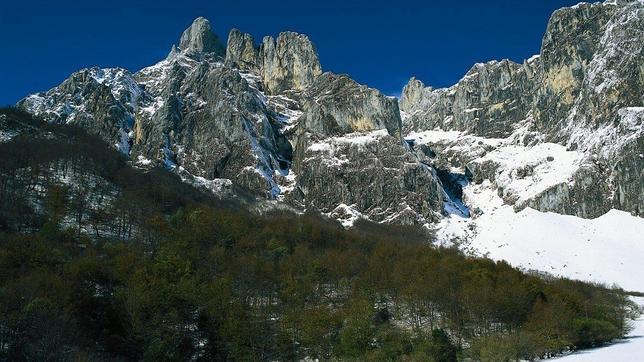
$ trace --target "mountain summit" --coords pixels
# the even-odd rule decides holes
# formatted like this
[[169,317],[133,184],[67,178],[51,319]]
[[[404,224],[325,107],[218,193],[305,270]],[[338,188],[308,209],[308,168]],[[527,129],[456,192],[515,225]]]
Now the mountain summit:
[[225,56],[225,48],[218,38],[214,33],[211,28],[210,22],[206,19],[202,17],[198,17],[193,22],[190,27],[185,30],[181,36],[179,43],[179,50],[183,52],[197,52],[212,53],[218,56]]
[[455,86],[434,90],[413,77],[403,91],[401,103],[344,75],[323,72],[315,46],[305,35],[287,31],[256,43],[252,36],[233,28],[224,49],[205,18],[197,18],[183,34],[177,48],[168,58],[133,74],[123,69],[83,69],[55,88],[23,99],[18,106],[51,122],[78,124],[113,144],[136,165],[145,168],[157,164],[171,169],[187,181],[223,195],[234,195],[240,188],[262,200],[277,201],[297,209],[316,210],[349,224],[361,217],[378,222],[431,225],[455,214],[465,217],[487,212],[469,192],[485,187],[517,211],[527,207],[588,218],[598,217],[614,207],[640,216],[644,211],[643,141],[642,54],[644,4],[638,1],[582,4],[556,11],[548,23],[540,54],[519,64],[506,60],[475,64]]
[[443,192],[435,172],[415,158],[403,141],[400,114],[396,100],[356,82],[347,76],[323,72],[316,49],[307,36],[293,32],[281,32],[277,38],[265,36],[260,44],[255,44],[252,36],[233,29],[224,52],[206,19],[198,17],[183,34],[179,45],[167,59],[132,74],[122,69],[85,69],[74,74],[62,85],[47,92],[29,96],[19,106],[52,122],[80,124],[114,144],[137,165],[144,167],[160,164],[175,171],[186,180],[224,195],[234,194],[238,187],[262,199],[277,200],[298,209],[313,209],[345,221],[348,225],[358,217],[366,217],[376,221],[412,224],[424,224],[438,221],[443,209]]

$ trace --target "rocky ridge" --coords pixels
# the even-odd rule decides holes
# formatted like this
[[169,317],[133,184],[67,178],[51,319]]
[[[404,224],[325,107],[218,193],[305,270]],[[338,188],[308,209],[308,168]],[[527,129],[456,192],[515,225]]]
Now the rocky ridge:
[[438,167],[451,167],[467,175],[475,184],[489,180],[500,196],[517,210],[527,207],[590,218],[597,217],[614,208],[627,211],[639,216],[644,215],[644,95],[644,56],[642,41],[644,37],[644,1],[607,1],[602,3],[583,3],[556,11],[550,19],[539,54],[519,64],[506,60],[476,64],[455,86],[434,90],[413,77],[404,88],[400,104],[403,115],[403,128],[410,142],[419,143],[414,152]]
[[550,19],[539,54],[520,64],[507,60],[476,63],[456,85],[434,90],[413,77],[403,90],[400,102],[343,75],[323,72],[315,47],[306,36],[289,31],[256,43],[252,35],[231,29],[225,48],[205,18],[196,18],[163,61],[134,73],[121,69],[88,68],[75,73],[56,88],[24,98],[18,106],[51,122],[78,124],[110,142],[139,167],[163,166],[176,172],[186,181],[233,198],[237,189],[247,190],[259,200],[275,201],[300,209],[315,209],[349,225],[357,218],[365,217],[375,221],[411,224],[431,224],[447,214],[475,215],[483,210],[467,210],[464,189],[468,184],[487,185],[506,203],[518,211],[526,207],[591,218],[616,208],[641,216],[644,211],[643,77],[644,2],[620,1],[578,5],[556,11]]
[[[251,35],[232,29],[225,49],[205,18],[197,18],[163,61],[134,73],[121,69],[83,69],[58,86],[48,91],[29,96],[18,103],[20,107],[51,122],[77,124],[111,142],[136,165],[145,168],[161,165],[176,172],[186,181],[207,188],[216,193],[234,197],[234,189],[241,188],[253,194],[260,200],[276,200],[300,209],[313,209],[340,219],[339,213],[342,209],[345,223],[363,216],[378,221],[421,224],[437,221],[443,211],[443,194],[441,184],[432,168],[419,162],[402,140],[401,120],[397,101],[342,75],[322,72],[315,47],[306,36],[292,32],[281,33],[276,39],[266,36],[258,46]],[[316,152],[321,143],[333,145],[331,152]]]

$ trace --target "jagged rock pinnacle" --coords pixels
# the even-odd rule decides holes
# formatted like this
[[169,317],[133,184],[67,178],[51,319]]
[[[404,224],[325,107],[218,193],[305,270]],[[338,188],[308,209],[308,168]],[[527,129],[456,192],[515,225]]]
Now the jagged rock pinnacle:
[[268,91],[272,93],[278,93],[285,90],[290,89],[301,91],[307,88],[322,73],[317,51],[307,36],[293,32],[281,32],[276,40],[269,36],[264,37],[260,52],[260,56],[262,59],[263,72],[262,76]]
[[225,48],[218,38],[213,32],[209,21],[202,17],[198,17],[193,22],[190,27],[185,30],[180,39],[179,46],[180,52],[194,52],[213,53],[218,56],[225,56]]
[[243,33],[237,29],[232,29],[229,34],[228,39],[226,53],[226,65],[232,67],[238,68],[242,70],[256,70],[259,68],[258,49],[254,44],[254,40],[251,34]]

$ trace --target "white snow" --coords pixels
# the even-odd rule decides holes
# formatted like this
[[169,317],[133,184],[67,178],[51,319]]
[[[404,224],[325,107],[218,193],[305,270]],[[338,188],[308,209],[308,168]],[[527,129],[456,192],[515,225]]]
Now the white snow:
[[136,103],[138,99],[144,92],[142,88],[134,79],[132,75],[128,70],[121,68],[97,68],[95,67],[88,70],[90,76],[98,82],[98,83],[109,87],[114,98],[118,100],[123,100],[125,104],[129,105],[131,108],[135,108]]
[[[285,170],[286,175],[281,174],[280,171],[275,171],[275,176],[278,176],[277,179],[279,183],[279,195],[277,196],[277,200],[284,201],[286,195],[291,193],[295,188],[297,184],[297,175],[291,170]],[[279,176],[283,176],[280,179]]]
[[[348,146],[359,147],[364,147],[369,144],[376,141],[381,138],[390,136],[389,135],[386,129],[367,132],[356,132],[337,137],[331,137],[318,142],[313,143],[307,148],[307,152],[320,153],[326,153],[325,157],[324,157],[319,161],[329,166],[337,166],[345,164],[349,162],[346,153],[341,152],[337,152],[340,148]],[[311,161],[312,157],[306,157],[303,162]],[[335,155],[338,153],[339,157]]]
[[509,145],[498,148],[473,162],[477,163],[492,162],[499,165],[494,181],[497,186],[503,189],[504,194],[508,195],[514,199],[517,204],[522,205],[540,193],[559,184],[571,182],[574,174],[581,166],[585,156],[581,153],[573,151],[567,151],[564,146],[552,143],[543,143],[530,147],[514,145]]
[[283,132],[289,131],[297,126],[299,118],[304,114],[298,107],[298,103],[294,100],[283,95],[276,95],[272,96],[268,96],[266,105],[271,109],[276,112],[278,121],[283,125]]
[[132,134],[124,129],[125,128],[120,128],[119,131],[119,139],[115,146],[118,150],[126,156],[128,156],[130,152],[130,146],[129,142]]
[[261,81],[260,77],[254,74],[250,73],[246,73],[240,72],[240,76],[246,81],[250,88],[254,91],[258,98],[262,103],[265,107],[267,105],[268,99],[265,93],[259,90],[259,85]]
[[577,144],[582,149],[589,152],[595,152],[603,158],[609,159],[617,155],[627,143],[635,141],[644,135],[644,107],[625,107],[618,110],[619,123],[615,125],[611,122],[603,124],[597,129],[592,131],[582,125],[576,124],[575,114],[576,110],[574,108],[566,120],[569,124],[568,129],[564,131],[571,133],[569,144]]
[[619,210],[612,210],[597,219],[587,219],[548,212],[541,212],[528,208],[516,213],[512,207],[504,204],[492,184],[487,181],[480,185],[469,185],[464,190],[468,205],[475,215],[471,219],[452,214],[440,223],[437,237],[441,243],[457,242],[464,251],[477,255],[486,255],[495,260],[503,260],[527,270],[538,270],[561,276],[611,285],[615,283],[626,290],[644,291],[644,237],[644,219]]
[[330,212],[326,214],[330,218],[338,220],[345,228],[350,228],[358,220],[365,217],[361,213],[354,209],[354,205],[350,206],[342,203]]
[[148,159],[141,155],[140,154],[137,158],[136,164],[143,166],[151,165],[152,161]]
[[342,144],[343,143],[348,143],[352,144],[365,145],[375,141],[382,137],[385,137],[389,135],[388,131],[385,129],[381,129],[364,133],[360,132],[351,133],[341,137],[333,137],[333,142]]
[[307,149],[307,151],[318,152],[332,152],[337,145],[349,144],[363,146],[378,140],[379,138],[388,136],[389,135],[386,129],[381,129],[368,132],[357,132],[351,133],[338,137],[333,137],[326,139],[322,142],[312,143]]
[[412,132],[404,139],[411,140],[418,144],[436,143],[448,141],[456,141],[460,139],[465,133],[458,131],[453,131],[431,130],[432,131]]
[[412,132],[405,137],[405,140],[412,141],[416,144],[448,144],[455,147],[462,145],[467,146],[475,144],[486,145],[486,146],[497,147],[506,141],[505,139],[497,138],[486,138],[472,135],[459,131],[447,131],[436,129],[438,130],[433,130],[417,132]]
[[0,142],[7,142],[17,135],[17,133],[3,130],[0,130]]
[[150,102],[147,106],[139,108],[140,111],[146,113],[151,116],[159,109],[165,104],[165,102],[162,97],[156,97],[153,102]]
[[532,56],[526,60],[527,63],[531,63],[535,61],[540,58],[540,54],[537,54]]
[[232,180],[224,178],[207,179],[201,176],[197,176],[187,171],[184,167],[180,166],[175,166],[173,169],[181,179],[182,181],[192,185],[198,187],[204,188],[217,195],[221,195],[227,192],[231,188],[232,184]]
[[329,152],[332,150],[331,143],[319,142],[318,143],[314,143],[310,145],[307,149],[307,151],[316,152]]

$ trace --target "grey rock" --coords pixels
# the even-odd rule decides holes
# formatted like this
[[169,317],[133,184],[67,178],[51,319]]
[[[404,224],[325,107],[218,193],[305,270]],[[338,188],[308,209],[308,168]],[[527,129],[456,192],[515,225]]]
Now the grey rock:
[[340,206],[346,206],[373,221],[404,224],[423,224],[439,221],[443,207],[442,188],[433,169],[421,163],[402,146],[399,139],[388,134],[385,130],[334,138],[328,138],[311,144],[303,153],[303,157],[298,170],[298,187],[308,207],[313,207],[325,213],[331,213]]
[[[162,158],[166,164],[179,167],[193,175],[207,179],[229,179],[241,186],[263,197],[275,197],[279,191],[273,175],[284,167],[280,163],[290,159],[290,145],[278,131],[278,125],[262,99],[263,95],[236,70],[224,66],[220,63],[203,61],[183,69],[179,64],[186,64],[186,59],[177,59],[165,65],[168,78],[161,82],[162,86],[150,87],[160,107],[152,112],[142,112],[138,114],[133,150],[135,156],[142,156],[148,159]],[[158,69],[143,69],[139,78],[160,80],[145,74]]]
[[432,89],[413,77],[403,89],[401,100],[401,109],[405,114],[404,128],[405,132],[438,128],[463,131],[467,131],[473,134],[488,137],[506,137],[511,134],[516,124],[525,118],[527,112],[530,108],[535,86],[532,80],[535,76],[534,68],[536,59],[522,65],[506,60],[498,62],[494,61],[475,64],[456,85],[446,89]]
[[237,68],[244,71],[251,71],[258,72],[260,67],[259,50],[255,45],[252,35],[245,33],[243,33],[236,29],[232,29],[229,34],[226,51],[226,58],[225,60],[226,66],[233,68]]
[[[518,194],[504,189],[502,185],[498,185],[498,194],[507,204],[512,205],[516,212],[528,207],[545,212],[553,212],[577,216],[585,218],[596,218],[607,212],[612,207],[605,200],[611,197],[608,186],[604,181],[607,176],[605,171],[602,167],[591,160],[586,159],[572,175],[571,180],[565,180],[546,189],[529,198],[520,198]],[[478,183],[488,180],[497,185],[497,178],[502,173],[512,173],[517,179],[531,178],[537,165],[528,165],[515,169],[505,169],[498,163],[493,160],[483,158],[474,160],[468,163],[466,167],[466,174],[473,182]],[[544,162],[552,162],[547,157]]]
[[397,102],[395,98],[385,96],[377,90],[359,84],[345,75],[324,73],[300,95],[303,112],[299,119],[293,135],[294,151],[292,167],[297,177],[297,192],[290,197],[293,202],[307,208],[315,208],[334,217],[343,218],[356,214],[378,222],[409,224],[424,224],[437,221],[443,210],[443,193],[441,184],[432,168],[420,162],[410,151],[401,137],[401,120]]
[[74,73],[60,85],[48,91],[29,96],[18,102],[17,106],[52,123],[71,124],[81,126],[98,135],[121,150],[125,154],[129,154],[128,134],[131,130],[134,122],[134,112],[138,102],[147,99],[143,89],[134,79],[133,75],[124,69],[118,68],[102,69],[94,68],[80,70]]
[[208,20],[202,17],[198,17],[193,22],[190,27],[185,30],[180,39],[179,46],[180,52],[197,53],[213,53],[214,55],[223,57],[225,54],[225,49],[222,43],[214,33]]
[[[183,34],[178,47],[174,47],[167,58],[134,74],[124,71],[95,69],[80,72],[47,93],[28,97],[20,105],[35,114],[49,115],[49,121],[77,123],[111,142],[128,144],[124,150],[133,164],[144,168],[158,163],[172,170],[185,180],[219,193],[229,194],[238,189],[249,191],[260,198],[280,200],[300,208],[315,208],[331,215],[361,215],[375,221],[422,224],[437,221],[443,209],[441,184],[432,168],[421,163],[409,150],[401,137],[401,120],[397,100],[351,80],[347,75],[322,74],[315,48],[306,36],[290,32],[281,33],[276,40],[266,37],[258,50],[251,36],[234,29],[230,32],[224,63],[222,49],[207,20],[199,18]],[[332,153],[314,151],[316,142],[336,145]]]
[[330,136],[348,133],[369,131],[381,129],[386,129],[390,135],[401,138],[401,122],[399,108],[395,98],[385,96],[377,90],[357,83],[346,75],[338,75],[327,72],[321,76],[302,94],[304,113],[300,122],[300,131],[309,132],[318,136]]
[[525,205],[515,204],[515,210],[519,210],[529,206],[537,210],[555,212],[563,214],[574,215],[585,218],[595,218],[600,216],[610,210],[611,206],[604,201],[611,196],[608,187],[604,180],[605,175],[597,164],[587,161],[573,176],[573,182],[560,184],[548,189],[536,196]]
[[[558,10],[552,15],[542,42],[541,53],[520,65],[505,61],[475,65],[459,83],[447,89],[433,89],[412,78],[402,93],[403,128],[405,132],[435,129],[456,130],[484,137],[501,137],[520,145],[532,145],[545,141],[556,142],[587,155],[588,163],[577,172],[571,184],[559,186],[535,198],[530,206],[543,210],[574,214],[586,217],[598,216],[612,207],[642,216],[644,211],[644,140],[644,75],[644,4],[640,1],[607,1],[603,3],[584,4]],[[468,164],[468,170],[477,181],[494,178],[494,164]],[[440,154],[440,145],[429,145],[437,159],[467,159],[470,152],[460,151],[462,155]],[[453,153],[454,148],[449,146],[448,151]]]
[[545,130],[557,128],[565,119],[580,92],[586,68],[595,53],[607,23],[616,10],[616,6],[599,3],[590,4],[583,3],[576,6],[560,9],[554,12],[549,21],[541,46],[541,61],[542,83],[538,90],[538,96],[534,109],[534,113],[540,127]]
[[260,50],[262,80],[268,93],[275,94],[288,90],[302,91],[312,84],[315,79],[322,73],[317,51],[309,39],[304,35],[293,32],[281,32],[276,40],[269,36],[264,37]]

